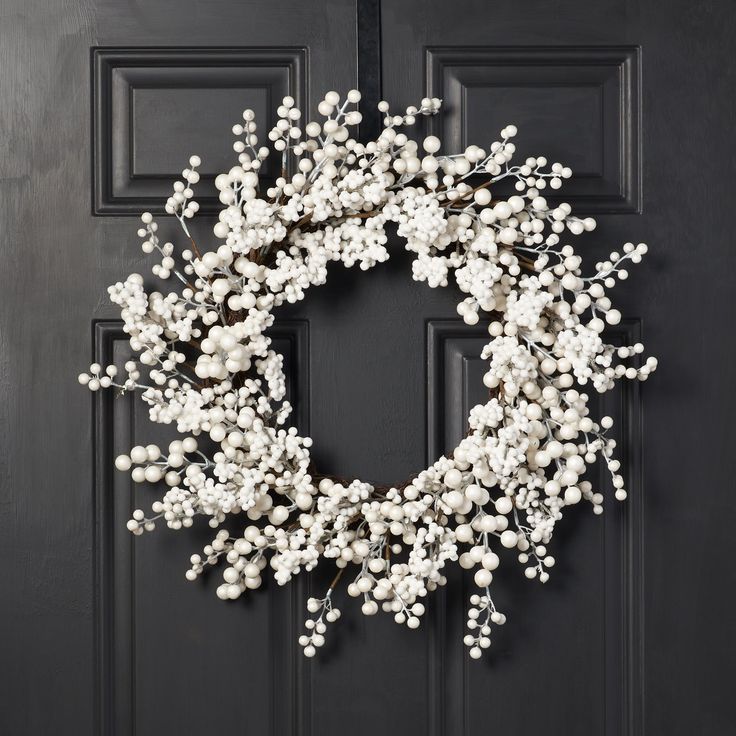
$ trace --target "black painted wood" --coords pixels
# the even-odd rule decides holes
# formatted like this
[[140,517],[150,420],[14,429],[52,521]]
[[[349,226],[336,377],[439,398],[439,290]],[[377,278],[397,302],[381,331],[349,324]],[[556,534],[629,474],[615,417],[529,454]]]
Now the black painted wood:
[[431,47],[426,50],[426,84],[431,95],[444,99],[445,113],[429,120],[429,129],[443,140],[447,151],[463,150],[474,141],[484,139],[489,130],[497,133],[511,118],[524,135],[518,144],[518,155],[523,158],[544,153],[551,161],[563,158],[576,174],[559,197],[549,191],[548,201],[567,201],[581,214],[636,213],[641,209],[639,146],[641,121],[639,110],[640,47],[606,46],[537,46],[461,47]]
[[[695,7],[685,3],[600,1],[558,3],[499,0],[493,3],[410,0],[382,5],[384,96],[397,104],[411,104],[428,83],[449,92],[446,122],[460,139],[483,132],[486,114],[497,124],[518,124],[517,146],[556,151],[561,160],[580,158],[586,176],[570,181],[573,203],[600,214],[598,229],[583,240],[582,252],[591,261],[629,239],[651,242],[652,254],[617,291],[624,313],[639,320],[646,345],[661,359],[662,372],[641,388],[639,410],[630,412],[630,400],[619,399],[633,446],[626,449],[630,479],[638,486],[619,518],[603,520],[605,554],[594,564],[588,556],[596,546],[590,537],[588,551],[563,552],[556,582],[533,602],[534,619],[495,639],[504,654],[478,668],[448,658],[447,667],[464,686],[445,691],[445,733],[480,734],[498,727],[512,733],[601,734],[727,733],[733,729],[727,707],[729,683],[735,676],[734,617],[722,615],[733,605],[732,541],[716,533],[717,524],[735,510],[729,466],[722,451],[735,404],[727,387],[735,349],[721,337],[734,312],[728,295],[735,281],[727,215],[729,194],[710,185],[715,172],[734,163],[734,144],[729,130],[735,111],[727,89],[733,82],[734,5],[723,1]],[[610,108],[604,91],[602,109],[619,109],[619,114],[594,119],[591,97],[611,84],[606,68],[614,57],[621,60],[616,103]],[[538,646],[549,651],[566,638],[567,672],[545,659],[530,665]],[[528,663],[524,684],[513,680],[518,656]],[[587,523],[564,540],[572,545],[592,532]],[[609,150],[618,156],[618,170],[594,167],[610,157]],[[685,149],[707,129],[697,156]],[[464,344],[449,342],[450,366]],[[603,603],[604,616],[594,613],[596,595]],[[556,84],[558,99],[539,82]],[[568,604],[555,611],[557,594]],[[579,125],[579,112],[590,122],[588,128]],[[475,372],[472,361],[466,365],[468,379]],[[575,634],[561,631],[571,623]]]
[[[447,639],[465,621],[466,599],[473,591],[472,583],[456,574],[453,583],[464,593],[461,597],[448,591],[443,638],[447,645],[441,655],[444,669],[454,674],[438,694],[438,718],[444,733],[481,733],[479,718],[493,719],[496,728],[514,733],[523,715],[524,732],[581,733],[632,733],[639,703],[633,693],[641,690],[642,633],[641,584],[642,571],[641,410],[639,386],[630,383],[619,391],[592,399],[594,411],[615,417],[619,455],[628,468],[630,499],[627,507],[610,504],[600,524],[587,525],[584,513],[571,516],[581,528],[560,528],[557,545],[565,547],[555,571],[568,579],[531,591],[521,576],[512,576],[499,583],[499,605],[513,606],[516,625],[496,634],[494,653],[504,665],[480,670],[465,666],[467,655],[460,642]],[[479,355],[487,340],[487,322],[470,327],[456,320],[430,320],[427,325],[428,455],[433,458],[454,448],[466,432],[465,418],[473,405],[483,400],[482,375],[487,369]],[[556,707],[526,710],[523,695],[530,672],[544,672],[546,697]],[[613,344],[632,344],[642,337],[639,320],[628,320],[607,335]],[[553,632],[539,620],[542,609],[546,620],[553,621]],[[605,470],[594,480],[606,488]],[[505,708],[494,708],[500,698],[505,700]],[[569,723],[569,713],[575,713],[575,723]]]
[[[166,443],[176,436],[168,428],[150,427],[146,409],[133,396],[121,397],[106,391],[95,396],[93,449],[96,474],[94,558],[96,589],[97,676],[95,681],[99,733],[134,733],[137,712],[151,710],[146,723],[162,732],[207,732],[210,710],[190,698],[177,711],[159,711],[156,704],[162,696],[172,703],[188,688],[193,675],[190,667],[172,666],[171,658],[149,653],[174,651],[185,643],[191,657],[201,671],[236,677],[238,662],[222,663],[223,655],[238,652],[247,657],[248,665],[263,673],[241,697],[240,706],[248,710],[250,719],[275,733],[290,732],[303,685],[297,676],[298,646],[295,638],[283,634],[299,625],[304,596],[302,580],[284,590],[274,586],[245,605],[251,625],[243,629],[243,611],[233,611],[217,620],[217,640],[237,642],[235,649],[211,646],[210,620],[212,587],[207,582],[207,596],[196,596],[186,604],[188,586],[179,574],[166,581],[157,580],[161,570],[150,564],[149,555],[175,556],[185,561],[193,546],[201,547],[211,541],[212,533],[204,524],[192,529],[191,539],[171,540],[135,539],[124,529],[131,509],[150,505],[150,494],[113,469],[114,458],[136,444],[152,441]],[[269,330],[275,349],[284,356],[288,400],[295,405],[294,423],[308,433],[309,380],[308,327],[305,321],[283,320]],[[101,320],[94,323],[93,351],[96,362],[120,365],[133,356],[120,320]],[[227,708],[228,688],[219,688],[216,695],[224,714],[219,720],[221,726],[237,732],[242,716],[240,710]],[[278,691],[279,701],[270,699]]]
[[[495,1],[465,0],[286,0],[282,2],[81,0],[36,5],[4,0],[0,28],[0,269],[1,319],[0,510],[0,734],[112,736],[231,733],[283,736],[391,735],[476,736],[486,733],[629,736],[731,733],[730,688],[735,677],[732,544],[727,524],[736,511],[728,458],[734,400],[730,387],[734,348],[729,337],[736,266],[731,244],[728,172],[734,163],[733,46],[736,8],[725,0],[701,4],[648,0]],[[346,90],[360,82],[366,103],[412,104],[428,92],[446,98],[446,116],[428,124],[452,146],[492,140],[496,127],[516,122],[520,153],[550,153],[578,168],[567,197],[578,210],[600,214],[598,230],[578,241],[590,262],[628,239],[649,241],[652,254],[617,291],[628,321],[613,335],[619,340],[643,338],[662,363],[652,382],[606,395],[600,409],[618,418],[631,498],[623,507],[610,501],[603,519],[583,513],[557,535],[555,574],[544,588],[526,581],[511,559],[496,581],[499,601],[510,617],[486,661],[468,662],[461,641],[470,582],[457,573],[435,600],[423,628],[412,633],[384,617],[365,619],[349,603],[321,658],[307,663],[296,650],[305,596],[332,576],[327,568],[285,590],[274,586],[229,606],[214,598],[217,573],[197,585],[184,582],[187,559],[209,537],[206,529],[133,538],[123,526],[131,507],[151,500],[111,468],[112,457],[132,444],[166,437],[131,400],[89,396],[73,382],[91,358],[124,360],[128,349],[104,287],[132,270],[145,272],[132,215],[155,206],[192,151],[204,156],[203,206],[214,212],[207,178],[228,160],[229,130],[243,106],[268,112],[287,89],[313,110],[326,89]],[[482,326],[469,328],[457,320],[453,290],[432,290],[410,279],[410,259],[396,241],[391,260],[368,275],[332,266],[328,284],[281,313],[273,335],[285,353],[298,426],[314,438],[316,461],[325,471],[383,482],[403,479],[458,441],[468,407],[480,397]],[[381,117],[365,110],[362,138],[378,131]],[[205,216],[193,228],[203,242],[213,221]]]
[[[94,214],[137,214],[144,210],[164,214],[163,204],[170,193],[172,181],[181,177],[182,164],[194,149],[203,161],[198,198],[202,214],[215,214],[221,209],[214,183],[216,175],[230,168],[233,160],[232,137],[222,134],[224,120],[238,121],[247,106],[256,113],[262,139],[276,123],[276,105],[286,95],[292,96],[299,107],[305,105],[308,74],[306,48],[183,48],[95,48],[92,53],[94,82],[93,101],[95,162]],[[267,160],[263,170],[264,182],[273,181],[278,173],[271,170],[273,163]]]

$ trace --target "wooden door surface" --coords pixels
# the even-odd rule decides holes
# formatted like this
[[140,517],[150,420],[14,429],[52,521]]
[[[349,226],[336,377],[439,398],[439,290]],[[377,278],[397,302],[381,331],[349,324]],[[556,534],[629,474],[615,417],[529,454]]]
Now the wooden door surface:
[[[731,239],[736,6],[726,0],[698,3],[650,0],[453,0],[287,0],[283,2],[82,0],[47,2],[0,0],[0,361],[1,411],[0,734],[138,736],[227,733],[267,736],[548,734],[570,736],[724,735],[733,731],[730,694],[735,674],[731,519],[736,511],[730,453],[734,409],[732,320],[736,265]],[[327,89],[343,91],[361,85],[368,105],[384,98],[400,108],[429,95],[444,99],[444,114],[426,123],[450,151],[494,140],[504,124],[518,125],[518,151],[562,160],[576,172],[562,192],[577,213],[596,217],[599,226],[577,243],[589,265],[628,240],[649,242],[650,255],[616,291],[626,322],[611,331],[614,340],[642,339],[661,364],[652,381],[608,394],[599,405],[625,429],[619,441],[631,495],[621,506],[610,495],[602,518],[582,509],[565,520],[555,539],[556,572],[545,587],[528,581],[511,560],[493,586],[508,618],[483,661],[469,661],[462,639],[471,581],[454,573],[416,632],[383,616],[366,619],[350,601],[324,652],[307,662],[298,645],[306,596],[332,575],[328,568],[282,589],[271,583],[247,600],[225,605],[214,596],[218,573],[192,586],[183,578],[190,554],[211,538],[207,528],[134,537],[124,528],[132,508],[150,504],[150,493],[113,470],[114,455],[158,438],[144,410],[133,398],[90,397],[75,381],[91,360],[123,362],[131,350],[105,287],[142,266],[136,219],[142,210],[161,211],[170,185],[192,152],[204,159],[197,233],[206,240],[218,207],[212,178],[232,160],[230,128],[247,106],[266,122],[285,93],[312,111]],[[464,433],[468,408],[482,398],[484,325],[466,326],[456,313],[457,294],[412,281],[410,259],[397,238],[389,262],[368,273],[334,267],[327,284],[278,314],[273,336],[285,359],[299,429],[314,438],[316,464],[326,472],[384,483],[402,480],[453,448]],[[365,108],[364,137],[374,134],[381,122]]]

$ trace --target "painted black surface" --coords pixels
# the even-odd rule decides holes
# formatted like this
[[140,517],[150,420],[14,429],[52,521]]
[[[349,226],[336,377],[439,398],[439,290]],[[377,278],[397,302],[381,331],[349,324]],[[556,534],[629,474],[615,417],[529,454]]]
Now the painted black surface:
[[[472,736],[489,733],[630,736],[730,734],[734,651],[733,483],[731,468],[734,273],[729,175],[734,166],[733,46],[736,8],[725,0],[703,3],[608,0],[593,2],[299,0],[271,3],[80,0],[37,4],[3,0],[0,27],[0,296],[1,301],[0,542],[0,734],[143,735],[234,733],[282,736],[389,735]],[[286,88],[313,110],[326,89],[346,90],[359,83],[370,103],[385,97],[396,107],[414,103],[428,92],[446,98],[446,116],[429,124],[453,145],[493,138],[502,124],[517,123],[519,152],[560,156],[580,172],[566,190],[577,211],[595,212],[599,230],[576,241],[590,263],[629,239],[649,241],[652,254],[617,291],[627,320],[613,339],[643,338],[662,366],[650,383],[603,397],[600,409],[616,416],[626,430],[621,446],[632,496],[624,507],[610,501],[603,519],[582,512],[558,531],[555,574],[545,588],[526,581],[511,557],[497,580],[498,601],[510,617],[485,662],[467,662],[461,641],[469,582],[455,575],[419,631],[411,632],[383,617],[367,620],[343,600],[344,616],[320,659],[307,664],[296,651],[308,581],[282,590],[273,585],[237,604],[224,605],[213,596],[218,574],[195,586],[183,580],[188,558],[210,536],[207,529],[134,538],[123,528],[132,504],[149,504],[153,497],[111,469],[112,457],[132,445],[165,437],[134,402],[90,397],[73,382],[92,357],[122,361],[129,351],[104,288],[128,272],[147,268],[138,246],[135,215],[158,199],[192,151],[224,162],[233,114],[246,105],[265,111]],[[482,326],[468,328],[456,319],[453,290],[435,291],[410,280],[410,259],[396,242],[391,260],[368,275],[333,267],[328,284],[280,315],[275,337],[285,354],[299,426],[315,438],[316,460],[325,471],[383,482],[401,480],[456,443],[469,405],[480,397]],[[376,131],[379,117],[367,115],[360,136]],[[212,222],[203,217],[194,234],[205,242]],[[316,591],[331,573],[325,568],[312,581]]]

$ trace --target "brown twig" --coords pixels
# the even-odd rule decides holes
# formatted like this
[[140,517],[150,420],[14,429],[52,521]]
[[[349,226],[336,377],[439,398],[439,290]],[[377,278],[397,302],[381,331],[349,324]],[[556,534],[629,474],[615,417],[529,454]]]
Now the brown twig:
[[340,568],[334,577],[330,584],[329,589],[329,590],[333,590],[339,581],[344,572],[345,568]]

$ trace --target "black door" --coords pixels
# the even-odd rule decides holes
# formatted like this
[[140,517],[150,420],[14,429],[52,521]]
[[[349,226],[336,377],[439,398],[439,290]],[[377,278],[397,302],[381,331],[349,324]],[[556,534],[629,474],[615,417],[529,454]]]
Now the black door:
[[[733,731],[730,695],[736,672],[731,519],[736,511],[730,465],[733,290],[736,265],[731,239],[736,6],[729,2],[453,0],[303,0],[286,2],[77,0],[55,3],[0,0],[0,126],[1,462],[0,734],[133,735],[238,733],[265,736],[553,734],[562,736],[698,734],[722,736]],[[316,660],[304,660],[297,642],[310,585],[320,586],[328,570],[283,589],[272,584],[246,602],[223,605],[214,596],[218,574],[193,586],[183,579],[190,554],[210,538],[207,530],[132,537],[124,527],[131,509],[151,501],[111,466],[115,454],[157,439],[139,403],[85,394],[74,381],[91,360],[123,362],[130,348],[104,288],[142,265],[135,219],[142,210],[161,211],[171,183],[191,152],[204,158],[201,233],[209,232],[216,207],[212,175],[231,165],[229,128],[247,106],[266,121],[286,93],[311,110],[327,89],[347,90],[361,84],[368,104],[382,98],[404,107],[428,94],[445,100],[445,114],[429,124],[450,150],[488,141],[508,122],[519,126],[518,150],[565,161],[576,173],[564,191],[575,212],[595,215],[599,227],[581,242],[588,264],[629,240],[648,242],[652,253],[617,294],[627,321],[614,331],[614,339],[642,338],[662,366],[649,383],[606,396],[601,409],[617,417],[630,494],[626,505],[608,502],[603,518],[581,513],[557,534],[555,576],[542,588],[509,566],[493,585],[509,620],[482,661],[469,661],[462,640],[470,582],[455,574],[417,632],[395,625],[389,617],[364,618],[349,602],[328,646]],[[396,242],[390,262],[368,274],[341,270],[297,307],[281,311],[273,336],[285,355],[299,427],[314,438],[319,466],[330,473],[380,482],[400,481],[452,448],[463,434],[468,408],[481,397],[483,326],[467,327],[455,313],[456,295],[412,281],[409,259]],[[365,136],[379,124],[366,110]]]

